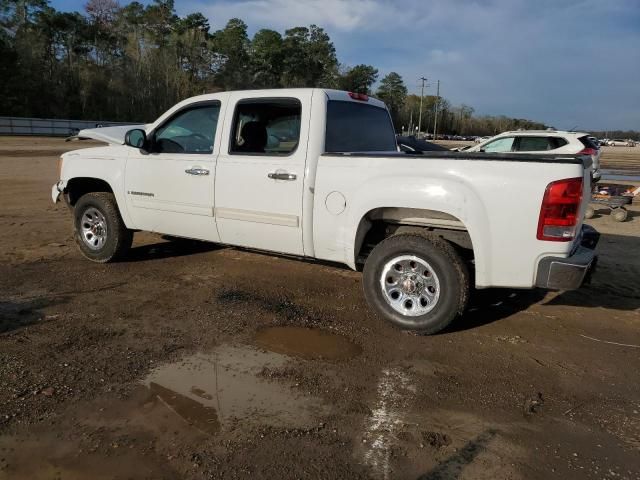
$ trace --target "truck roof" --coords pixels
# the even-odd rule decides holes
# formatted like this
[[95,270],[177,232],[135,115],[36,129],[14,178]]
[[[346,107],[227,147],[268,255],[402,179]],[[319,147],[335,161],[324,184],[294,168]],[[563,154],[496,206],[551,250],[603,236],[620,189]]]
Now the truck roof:
[[231,91],[210,93],[196,96],[185,99],[179,104],[196,100],[200,100],[204,101],[214,99],[216,94],[225,93],[245,93],[253,97],[257,96],[268,97],[285,97],[296,93],[307,92],[321,92],[325,94],[329,100],[347,101],[367,104],[386,109],[386,105],[380,100],[367,95],[355,94],[354,97],[350,96],[350,92],[340,90],[319,88],[283,88],[281,89],[238,90]]
[[541,130],[526,130],[515,130],[502,132],[500,135],[510,134],[527,135],[561,135],[578,136],[582,136],[589,135],[588,133],[572,131],[567,131],[551,129]]

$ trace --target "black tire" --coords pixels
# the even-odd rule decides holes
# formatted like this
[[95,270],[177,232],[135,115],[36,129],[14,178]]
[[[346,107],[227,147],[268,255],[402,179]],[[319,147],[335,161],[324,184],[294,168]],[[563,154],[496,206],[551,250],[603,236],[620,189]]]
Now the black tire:
[[[133,240],[133,232],[126,227],[120,215],[115,198],[112,193],[102,192],[94,192],[83,195],[74,206],[74,238],[82,254],[91,261],[99,263],[107,263],[123,258],[130,248]],[[100,246],[89,247],[83,233],[83,216],[88,212],[96,210],[102,215],[106,223],[106,233],[104,243]]]
[[628,211],[624,208],[623,207],[619,207],[619,208],[612,209],[610,214],[613,219],[614,220],[618,222],[623,222],[627,219],[628,215]]
[[594,217],[595,213],[595,209],[591,206],[587,206],[584,217],[586,219],[590,219]]
[[[444,329],[459,315],[466,309],[469,293],[469,275],[465,264],[451,244],[437,236],[426,232],[424,233],[410,233],[394,235],[384,240],[375,247],[367,259],[364,267],[363,278],[364,293],[370,307],[394,325],[403,329],[415,331],[422,334],[434,334]],[[413,316],[402,314],[392,307],[387,298],[381,283],[382,275],[386,265],[393,260],[404,255],[414,256],[428,264],[439,281],[439,296],[431,310],[424,314]]]

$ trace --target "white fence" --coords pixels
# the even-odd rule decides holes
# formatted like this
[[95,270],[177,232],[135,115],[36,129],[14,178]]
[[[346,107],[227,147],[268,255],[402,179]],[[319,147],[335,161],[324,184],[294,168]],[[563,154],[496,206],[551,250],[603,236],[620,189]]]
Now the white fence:
[[60,136],[64,137],[77,134],[78,131],[82,129],[134,124],[136,122],[113,122],[81,120],[48,119],[17,117],[0,117],[0,135],[21,135]]

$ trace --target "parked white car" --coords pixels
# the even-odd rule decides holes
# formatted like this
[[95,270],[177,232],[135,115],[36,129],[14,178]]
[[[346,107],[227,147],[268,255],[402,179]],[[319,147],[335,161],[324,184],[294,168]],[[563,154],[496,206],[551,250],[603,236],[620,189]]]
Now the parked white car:
[[601,153],[599,145],[591,140],[591,138],[587,133],[552,130],[521,130],[505,132],[490,138],[477,145],[465,149],[466,152],[483,152],[524,154],[529,153],[556,155],[570,154],[575,155],[587,155],[591,157],[593,168],[593,177],[596,181],[600,179],[600,157]]
[[618,146],[622,146],[631,147],[635,145],[635,144],[636,143],[631,140],[615,139],[611,139],[607,141],[607,146],[611,146],[615,147]]
[[398,152],[392,120],[384,104],[365,95],[324,89],[285,89],[215,93],[191,98],[176,105],[150,125],[82,130],[77,137],[104,140],[111,145],[66,152],[60,160],[60,180],[51,188],[54,203],[62,196],[73,211],[76,241],[83,255],[96,263],[125,258],[135,231],[141,230],[328,261],[363,270],[364,293],[369,304],[378,314],[400,327],[430,334],[441,330],[465,310],[472,278],[477,288],[494,287],[578,289],[594,263],[597,233],[582,226],[590,185],[590,161],[585,156],[496,153],[428,152],[416,155]]

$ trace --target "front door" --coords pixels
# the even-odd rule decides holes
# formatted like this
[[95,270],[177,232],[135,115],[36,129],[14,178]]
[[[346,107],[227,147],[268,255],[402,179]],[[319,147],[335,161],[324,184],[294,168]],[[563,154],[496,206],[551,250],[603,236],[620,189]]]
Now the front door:
[[214,191],[216,158],[219,148],[218,119],[222,104],[218,101],[195,104],[179,110],[149,133],[147,152],[132,148],[127,161],[125,177],[125,190],[129,212],[137,229],[211,241],[219,240],[214,218]]
[[225,134],[216,167],[215,214],[221,241],[229,244],[304,256],[302,229],[302,207],[311,92],[287,97],[261,98],[259,92],[254,97],[252,93],[233,93],[226,114],[226,124],[231,125],[231,131]]

